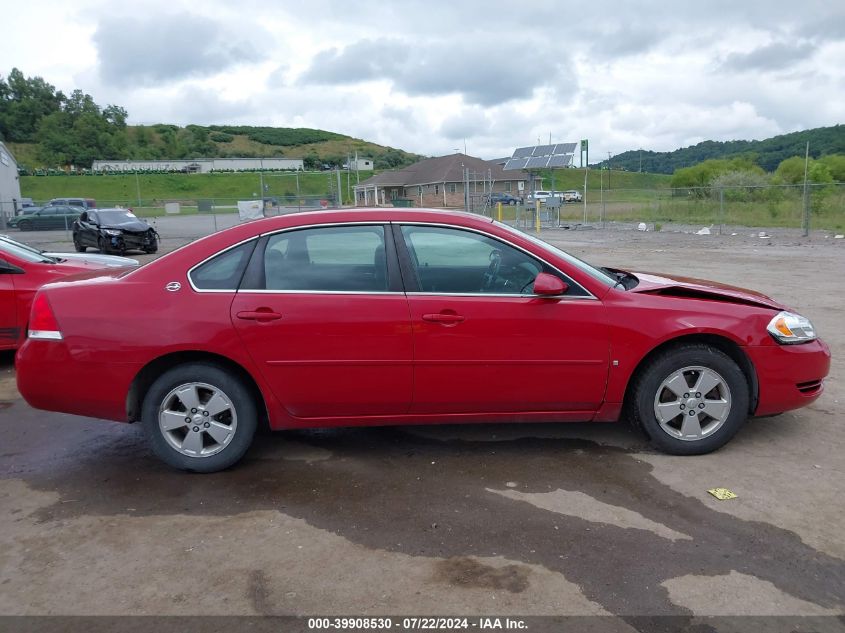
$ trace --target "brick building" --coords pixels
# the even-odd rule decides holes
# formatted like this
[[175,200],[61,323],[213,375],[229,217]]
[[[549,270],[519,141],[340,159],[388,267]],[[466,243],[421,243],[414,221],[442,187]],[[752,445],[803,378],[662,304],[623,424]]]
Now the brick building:
[[463,207],[465,203],[465,189],[467,179],[470,196],[478,196],[490,191],[506,192],[518,197],[527,192],[528,173],[523,171],[504,171],[501,164],[458,153],[450,155],[425,159],[403,169],[382,172],[354,186],[356,206],[391,205],[394,199],[410,199],[418,207]]

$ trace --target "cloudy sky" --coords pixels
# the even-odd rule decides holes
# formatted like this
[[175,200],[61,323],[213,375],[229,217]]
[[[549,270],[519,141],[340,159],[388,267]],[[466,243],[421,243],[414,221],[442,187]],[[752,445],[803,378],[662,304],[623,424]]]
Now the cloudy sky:
[[124,2],[82,0],[48,2],[36,1],[6,3],[0,49],[1,75],[18,66],[26,75],[39,75],[65,92],[79,87],[101,104],[116,103],[128,109],[131,123],[221,123],[323,128],[428,155],[448,154],[465,145],[470,154],[488,158],[509,155],[514,147],[549,141],[591,140],[591,160],[630,149],[672,150],[704,140],[757,139],[791,131],[845,122],[845,2],[828,0],[667,2],[440,0],[270,2],[254,0],[188,2],[181,0]]

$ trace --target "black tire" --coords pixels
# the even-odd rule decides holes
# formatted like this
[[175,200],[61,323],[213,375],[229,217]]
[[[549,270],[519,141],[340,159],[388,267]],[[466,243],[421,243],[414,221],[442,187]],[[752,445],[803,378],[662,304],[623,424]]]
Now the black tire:
[[81,244],[76,234],[74,234],[73,237],[73,241],[74,247],[77,252],[84,253],[87,251],[87,247]]
[[107,254],[110,252],[106,241],[104,237],[98,237],[98,250],[103,254]]
[[29,221],[26,220],[19,222],[18,227],[20,231],[27,231],[32,230],[32,223]]
[[[197,362],[177,366],[163,373],[152,385],[144,398],[142,406],[142,425],[148,441],[154,453],[167,464],[178,469],[202,473],[211,473],[229,468],[240,460],[251,445],[257,426],[257,411],[253,396],[241,380],[227,370],[209,363]],[[189,383],[205,383],[221,391],[231,402],[237,417],[237,423],[231,440],[216,453],[206,456],[192,456],[184,454],[171,445],[159,425],[159,412],[169,394],[178,387]]]
[[158,250],[158,243],[156,239],[149,247],[143,249],[145,253],[149,254],[153,254],[157,252]]
[[[635,376],[626,403],[627,416],[632,423],[642,429],[654,446],[663,452],[676,455],[690,455],[705,454],[716,450],[728,442],[742,427],[749,415],[749,389],[746,377],[736,362],[720,350],[705,344],[686,344],[668,350],[652,359]],[[687,367],[702,367],[712,370],[722,378],[730,391],[730,409],[721,425],[710,434],[695,440],[686,440],[675,437],[663,428],[657,418],[655,401],[662,383],[676,372]]]

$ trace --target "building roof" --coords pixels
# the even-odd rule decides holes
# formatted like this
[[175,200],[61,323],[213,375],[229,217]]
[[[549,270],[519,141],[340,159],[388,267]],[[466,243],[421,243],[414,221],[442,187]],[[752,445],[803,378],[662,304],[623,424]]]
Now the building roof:
[[471,179],[486,179],[489,170],[493,181],[515,181],[528,179],[528,173],[521,170],[504,172],[502,165],[460,153],[443,156],[425,159],[402,169],[383,172],[361,182],[358,186],[409,186],[438,183],[464,182],[464,169],[468,168],[471,173]]

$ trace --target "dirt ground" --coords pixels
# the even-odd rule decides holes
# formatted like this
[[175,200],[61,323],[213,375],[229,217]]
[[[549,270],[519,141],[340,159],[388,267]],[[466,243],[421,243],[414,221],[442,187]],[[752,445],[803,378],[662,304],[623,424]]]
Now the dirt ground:
[[[161,615],[319,614],[608,615],[618,617],[619,631],[640,628],[629,616],[782,615],[833,616],[845,614],[845,434],[843,428],[845,333],[841,324],[845,307],[845,242],[820,233],[807,240],[786,232],[762,239],[749,228],[736,234],[699,236],[688,233],[586,230],[541,232],[541,236],[594,263],[635,270],[668,271],[760,289],[810,317],[834,353],[824,396],[804,410],[750,422],[731,443],[713,455],[678,458],[657,453],[623,424],[511,425],[352,429],[281,433],[261,437],[240,467],[213,475],[186,475],[167,469],[147,451],[139,427],[32,410],[16,395],[12,355],[2,357],[0,376],[0,614]],[[715,486],[731,488],[739,498],[720,502],[705,492]]]

